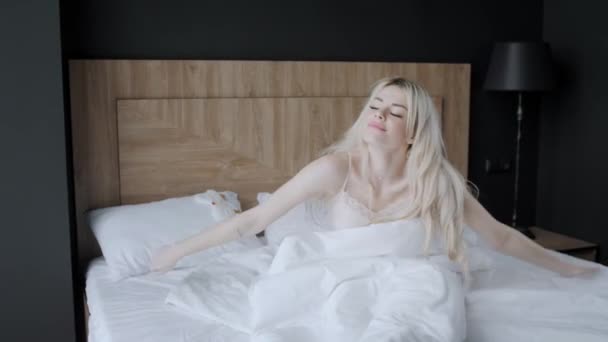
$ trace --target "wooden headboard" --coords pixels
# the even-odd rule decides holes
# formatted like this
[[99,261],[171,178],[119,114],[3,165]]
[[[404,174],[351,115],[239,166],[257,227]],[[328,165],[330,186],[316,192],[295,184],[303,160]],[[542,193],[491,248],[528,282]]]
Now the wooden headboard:
[[441,112],[443,133],[449,160],[467,177],[468,151],[470,66],[465,64],[338,62],[217,61],[71,60],[70,65],[71,112],[78,253],[81,270],[95,257],[102,254],[86,222],[86,212],[91,209],[130,203],[139,203],[201,192],[207,189],[230,190],[238,193],[244,208],[253,206],[258,191],[273,191],[306,164],[316,158],[319,151],[340,137],[357,117],[373,83],[382,77],[399,75],[417,82],[427,89]]

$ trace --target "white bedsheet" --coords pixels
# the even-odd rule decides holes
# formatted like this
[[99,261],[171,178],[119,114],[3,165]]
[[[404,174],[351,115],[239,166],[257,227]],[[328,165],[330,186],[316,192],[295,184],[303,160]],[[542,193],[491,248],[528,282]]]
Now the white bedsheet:
[[495,264],[492,271],[478,273],[474,287],[466,296],[468,342],[477,342],[547,341],[556,342],[578,341],[593,342],[608,342],[608,267],[552,251],[549,251],[565,261],[585,265],[594,265],[602,268],[600,272],[587,279],[562,277],[549,271],[524,262],[517,259],[491,251]]
[[[507,256],[493,252],[494,264],[493,270],[477,272],[472,290],[466,295],[467,342],[553,341],[608,341],[608,268],[604,267],[593,279],[562,278],[550,272]],[[163,275],[153,274],[117,282],[110,281],[108,268],[103,259],[99,258],[92,263],[87,276],[87,294],[90,313],[89,328],[89,342],[121,342],[125,341],[152,342],[180,341],[197,342],[220,341],[250,341],[247,334],[181,310],[165,303],[169,290],[178,285],[193,269],[175,270]],[[578,263],[589,263],[566,255],[554,253],[565,260]]]
[[244,334],[220,324],[194,318],[164,303],[170,288],[176,285],[190,270],[176,270],[163,275],[152,274],[135,278],[130,278],[116,282],[111,280],[111,273],[104,259],[100,257],[92,261],[87,274],[86,293],[90,313],[88,342],[189,342],[232,341],[237,342],[248,341],[248,336]]

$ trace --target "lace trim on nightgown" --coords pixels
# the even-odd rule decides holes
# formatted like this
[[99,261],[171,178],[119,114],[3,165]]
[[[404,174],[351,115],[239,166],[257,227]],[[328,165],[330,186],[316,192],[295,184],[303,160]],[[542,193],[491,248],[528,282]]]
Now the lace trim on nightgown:
[[[346,186],[348,182],[351,170],[351,158],[350,153],[347,153],[349,161],[349,165],[346,177],[339,194],[347,205],[352,209],[360,213],[364,216],[367,217],[370,222],[375,221],[380,218],[386,218],[405,208],[405,205],[401,206],[407,201],[400,201],[394,202],[386,207],[379,210],[373,210],[356,198],[349,194],[346,190]],[[411,209],[411,205],[408,209],[408,214]]]
[[360,201],[348,193],[347,191],[343,190],[340,195],[343,197],[344,202],[351,208],[361,213],[365,216],[371,219],[381,218],[389,216],[405,208],[404,201],[395,202],[382,209],[375,211],[371,209]]

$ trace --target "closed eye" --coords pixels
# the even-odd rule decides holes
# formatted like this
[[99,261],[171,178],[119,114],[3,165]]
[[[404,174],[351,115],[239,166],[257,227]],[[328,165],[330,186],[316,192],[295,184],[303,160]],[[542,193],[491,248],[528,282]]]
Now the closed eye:
[[[403,118],[403,115],[394,113],[391,113],[391,115],[399,118]],[[373,110],[377,110],[379,109],[378,107],[370,106],[368,107]]]

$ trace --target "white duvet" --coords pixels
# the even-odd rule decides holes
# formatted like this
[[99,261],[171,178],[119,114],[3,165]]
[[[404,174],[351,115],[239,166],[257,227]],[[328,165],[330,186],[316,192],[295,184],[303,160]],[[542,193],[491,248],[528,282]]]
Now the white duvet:
[[[466,336],[465,296],[458,268],[439,253],[436,245],[432,246],[430,257],[422,257],[424,231],[420,220],[406,220],[332,231],[299,233],[286,237],[275,251],[271,246],[239,253],[227,254],[196,269],[168,294],[166,302],[197,316],[219,322],[250,335],[251,341],[455,341],[463,341]],[[476,270],[488,266],[486,256],[479,254],[478,248],[471,246],[472,266]]]

